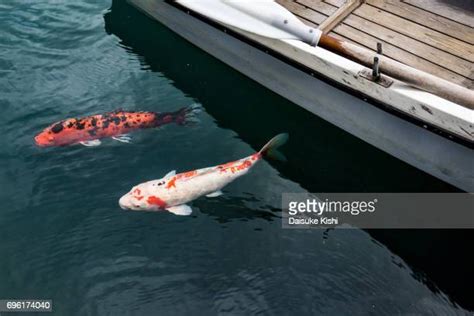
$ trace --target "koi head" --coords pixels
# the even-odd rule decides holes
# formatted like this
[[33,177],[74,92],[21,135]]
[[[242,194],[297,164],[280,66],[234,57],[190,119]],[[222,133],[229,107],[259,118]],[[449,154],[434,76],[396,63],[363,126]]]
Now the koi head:
[[35,142],[37,146],[43,147],[58,146],[62,146],[79,142],[83,140],[84,135],[77,132],[84,129],[84,123],[77,119],[68,119],[53,124],[43,130],[42,132],[35,136]]
[[72,120],[68,120],[55,123],[46,128],[40,133],[35,136],[35,141],[36,145],[42,147],[59,146],[64,145],[69,143],[74,140],[71,139],[70,131],[67,127],[72,125]]
[[54,137],[47,134],[48,133],[42,132],[35,136],[35,142],[37,146],[41,147],[45,147],[54,146]]
[[57,145],[58,141],[58,136],[61,132],[63,130],[63,126],[62,123],[56,123],[46,128],[40,133],[35,136],[35,142],[37,146],[44,147],[54,146]]
[[143,187],[142,189],[140,184],[137,186],[133,187],[131,191],[124,195],[120,198],[119,203],[120,207],[125,210],[135,210],[137,211],[146,209],[146,204]]
[[157,190],[157,185],[162,180],[153,180],[133,187],[131,191],[124,195],[120,198],[119,203],[120,207],[125,210],[141,211],[154,210],[162,210],[166,208],[167,204],[164,199],[160,198],[160,190]]

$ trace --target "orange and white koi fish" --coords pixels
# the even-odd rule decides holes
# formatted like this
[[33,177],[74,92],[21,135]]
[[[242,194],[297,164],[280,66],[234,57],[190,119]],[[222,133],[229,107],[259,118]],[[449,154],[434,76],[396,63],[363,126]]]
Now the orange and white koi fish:
[[86,146],[97,146],[101,144],[100,139],[110,137],[118,141],[130,143],[131,138],[126,134],[139,129],[152,128],[156,128],[169,123],[175,123],[180,125],[184,125],[195,120],[193,115],[199,111],[198,106],[186,107],[174,112],[165,112],[161,113],[153,112],[141,112],[125,111],[119,110],[112,112],[80,118],[72,118],[57,122],[46,128],[34,138],[36,143],[39,147],[63,146],[80,143]]
[[132,188],[131,191],[120,198],[119,203],[120,207],[125,210],[148,211],[153,211],[166,210],[177,215],[190,215],[193,210],[186,204],[202,196],[215,197],[222,195],[221,189],[228,184],[238,178],[244,175],[259,161],[264,157],[268,155],[278,155],[276,149],[285,143],[288,138],[288,134],[279,134],[271,140],[258,152],[242,159],[212,167],[205,168],[186,172],[178,174],[174,171],[169,172],[163,179],[149,181],[138,185]]

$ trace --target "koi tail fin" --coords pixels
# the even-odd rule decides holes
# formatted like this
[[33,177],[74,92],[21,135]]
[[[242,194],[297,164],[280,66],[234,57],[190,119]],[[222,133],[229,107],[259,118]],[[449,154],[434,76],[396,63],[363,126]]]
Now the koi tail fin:
[[197,118],[197,114],[199,114],[202,110],[202,106],[198,104],[194,104],[183,108],[173,113],[173,119],[176,124],[181,125],[190,125],[195,124],[200,122],[201,121]]
[[282,153],[278,151],[278,148],[282,146],[288,141],[289,135],[286,133],[281,133],[274,137],[265,145],[263,147],[259,152],[261,155],[265,157],[265,156],[273,158],[282,161],[286,161],[286,158]]

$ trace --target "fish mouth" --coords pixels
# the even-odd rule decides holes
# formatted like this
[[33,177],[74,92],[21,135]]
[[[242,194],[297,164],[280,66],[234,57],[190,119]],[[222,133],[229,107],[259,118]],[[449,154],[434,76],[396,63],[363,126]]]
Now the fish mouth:
[[118,203],[121,209],[124,210],[131,210],[131,208],[128,204],[126,200],[126,196],[127,198],[126,194],[125,196],[123,196],[119,199],[119,203]]
[[39,135],[38,135],[34,137],[35,143],[38,147],[47,147],[52,145],[47,141],[43,141],[45,140]]
[[127,194],[127,195],[122,196],[119,200],[119,205],[122,210],[133,211],[137,211],[141,210],[139,205],[135,205],[133,202],[133,200],[130,200],[130,195]]
[[40,138],[38,134],[37,136],[34,137],[35,143],[36,145],[40,147],[44,147],[45,146],[44,143],[42,143]]

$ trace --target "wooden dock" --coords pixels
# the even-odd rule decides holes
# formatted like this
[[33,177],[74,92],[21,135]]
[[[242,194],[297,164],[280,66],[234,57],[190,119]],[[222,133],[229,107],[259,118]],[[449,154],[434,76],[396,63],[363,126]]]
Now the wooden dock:
[[[347,132],[417,168],[469,192],[474,192],[474,172],[472,168],[473,111],[470,106],[474,90],[465,87],[472,87],[473,67],[472,27],[470,19],[453,21],[452,13],[434,8],[428,13],[412,4],[419,0],[404,2],[367,0],[364,4],[361,0],[276,0],[294,12],[290,14],[271,1],[263,1],[257,6],[251,1],[234,2],[222,0],[204,1],[182,0],[177,2],[156,0],[129,0],[133,5],[204,51],[270,90]],[[379,81],[373,79],[369,67],[377,54],[375,50],[378,42],[382,42],[384,57],[378,56],[382,73]],[[331,33],[320,37],[318,47],[311,46],[307,34],[321,35],[313,30],[314,25],[321,26],[322,30]],[[427,81],[437,87],[449,87],[441,92],[454,92],[448,99],[432,93]],[[468,106],[452,101],[461,91]],[[304,26],[293,18],[295,14],[311,27]],[[434,22],[445,21],[449,26],[441,27]],[[280,34],[291,21],[287,34]],[[432,0],[431,5],[436,1],[456,1],[452,0]],[[401,13],[400,8],[405,8],[408,13]],[[416,51],[407,44],[416,45]],[[440,63],[441,55],[446,60]],[[421,84],[423,89],[414,88]],[[280,35],[272,36],[273,31]],[[448,78],[451,82],[438,77]]]
[[400,62],[470,89],[474,89],[474,4],[471,11],[446,5],[438,0],[433,1],[419,0],[312,0],[276,0],[310,26],[320,27],[323,32],[340,39],[365,47],[376,52],[378,43],[382,43],[382,54]]

